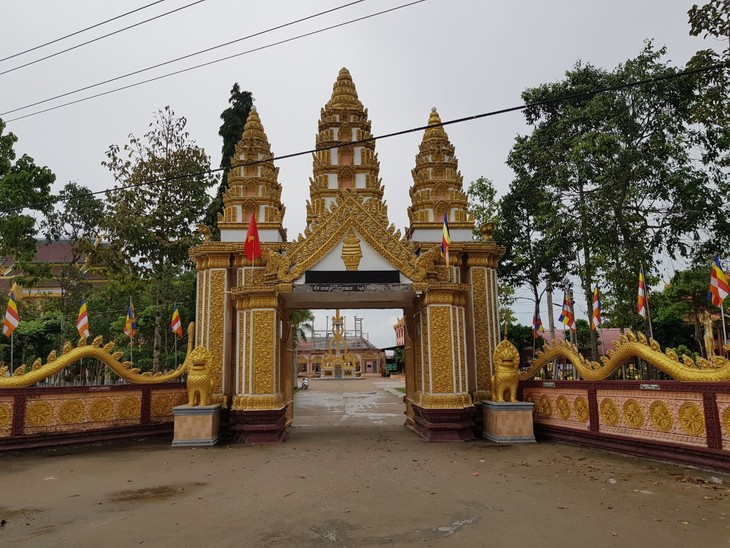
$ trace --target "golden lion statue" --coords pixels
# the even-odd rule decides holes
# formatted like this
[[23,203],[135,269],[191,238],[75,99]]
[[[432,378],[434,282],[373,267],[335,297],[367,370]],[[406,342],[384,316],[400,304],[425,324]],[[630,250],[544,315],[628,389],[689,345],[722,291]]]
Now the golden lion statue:
[[517,401],[516,397],[519,380],[518,368],[520,359],[518,350],[512,343],[505,339],[496,347],[493,355],[494,373],[491,379],[491,391],[492,400],[496,402],[513,402]]
[[213,389],[213,380],[210,374],[211,353],[204,346],[198,346],[188,355],[187,376],[188,406],[206,406],[210,405]]

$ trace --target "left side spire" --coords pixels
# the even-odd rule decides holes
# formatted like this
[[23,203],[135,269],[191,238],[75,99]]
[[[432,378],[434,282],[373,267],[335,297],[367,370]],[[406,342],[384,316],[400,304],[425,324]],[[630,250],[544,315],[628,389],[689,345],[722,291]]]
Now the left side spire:
[[286,232],[282,225],[285,209],[281,201],[281,186],[278,182],[279,168],[274,166],[270,144],[255,106],[252,106],[241,138],[236,145],[234,154],[231,158],[231,168],[228,175],[228,188],[223,196],[224,213],[218,217],[218,224],[221,234],[221,241],[244,241],[251,215],[255,213],[261,242],[281,242],[286,240]]

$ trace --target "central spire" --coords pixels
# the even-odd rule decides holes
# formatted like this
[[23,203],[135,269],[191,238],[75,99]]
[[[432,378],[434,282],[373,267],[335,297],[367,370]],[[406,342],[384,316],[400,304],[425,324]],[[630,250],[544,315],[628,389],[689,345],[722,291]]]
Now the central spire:
[[372,137],[368,114],[358,97],[356,89],[349,72],[346,68],[342,68],[333,87],[332,96],[321,111],[316,142],[317,151],[313,156],[313,176],[310,180],[310,199],[307,204],[307,224],[309,225],[335,202],[338,195],[344,190],[353,190],[360,195],[364,201],[375,199],[382,202],[383,190],[379,176],[379,166],[374,141],[364,141]]

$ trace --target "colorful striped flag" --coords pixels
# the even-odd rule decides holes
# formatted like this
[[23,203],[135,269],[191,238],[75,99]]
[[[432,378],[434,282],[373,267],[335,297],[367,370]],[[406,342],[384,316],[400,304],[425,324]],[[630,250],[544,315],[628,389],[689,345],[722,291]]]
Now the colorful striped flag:
[[132,338],[135,336],[136,331],[137,327],[134,309],[131,299],[130,301],[126,318],[124,330],[124,334]]
[[647,299],[645,280],[643,269],[644,266],[640,267],[639,278],[638,294],[637,301],[637,310],[639,315],[646,319],[648,318]]
[[447,266],[449,266],[449,246],[451,242],[449,229],[448,224],[448,214],[444,212],[443,221],[442,237],[441,250],[441,254],[444,259]]
[[20,320],[13,291],[10,291],[9,297],[6,310],[6,314],[3,323],[3,335],[10,337],[15,329],[18,327]]
[[708,299],[713,306],[720,306],[724,300],[730,293],[730,286],[728,285],[728,281],[722,269],[718,256],[715,256],[711,271],[711,281],[708,293]]
[[178,338],[181,339],[183,335],[183,331],[181,322],[181,318],[176,303],[174,306],[171,322],[170,325],[170,330],[177,335]]
[[86,302],[84,297],[82,301],[77,320],[77,326],[76,326],[80,336],[84,339],[90,335],[89,326],[89,322]]
[[533,335],[535,339],[539,338],[544,332],[544,327],[540,318],[539,303],[536,306],[534,315],[533,316]]
[[570,330],[575,331],[576,329],[574,316],[571,304],[567,292],[565,292],[564,297],[562,309],[558,321],[562,323],[567,326]]
[[595,286],[593,294],[593,308],[591,326],[592,329],[595,330],[601,325],[601,308],[599,290],[598,286]]

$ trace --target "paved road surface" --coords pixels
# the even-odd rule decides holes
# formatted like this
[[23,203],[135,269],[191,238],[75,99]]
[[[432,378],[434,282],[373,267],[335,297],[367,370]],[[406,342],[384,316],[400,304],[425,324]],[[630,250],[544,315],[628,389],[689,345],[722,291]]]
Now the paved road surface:
[[372,546],[434,547],[619,546],[730,546],[730,476],[563,445],[548,444],[500,446],[482,441],[459,444],[427,444],[403,427],[403,399],[385,390],[394,383],[386,380],[312,381],[309,390],[297,393],[294,425],[287,442],[276,446],[221,445],[211,448],[171,448],[169,439],[0,456],[0,546],[58,547],[67,546],[281,547]]

